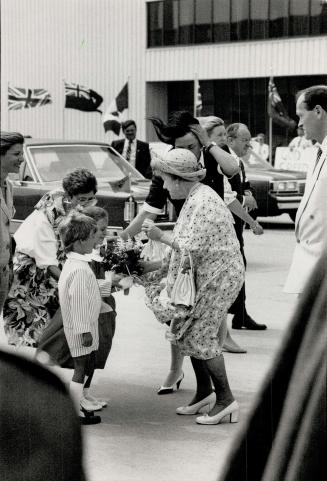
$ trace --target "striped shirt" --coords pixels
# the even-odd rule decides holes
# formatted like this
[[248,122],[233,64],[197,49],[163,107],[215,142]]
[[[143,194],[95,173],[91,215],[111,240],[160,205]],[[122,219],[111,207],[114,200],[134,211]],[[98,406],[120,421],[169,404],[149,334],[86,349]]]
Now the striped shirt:
[[[101,307],[101,298],[99,288],[95,276],[88,264],[89,258],[74,252],[67,253],[67,258],[58,282],[59,298],[62,312],[64,332],[71,352],[72,357],[76,357],[86,355],[98,349],[99,342],[98,325],[98,319]],[[92,334],[93,341],[91,346],[87,347],[82,345],[82,334],[89,332]]]

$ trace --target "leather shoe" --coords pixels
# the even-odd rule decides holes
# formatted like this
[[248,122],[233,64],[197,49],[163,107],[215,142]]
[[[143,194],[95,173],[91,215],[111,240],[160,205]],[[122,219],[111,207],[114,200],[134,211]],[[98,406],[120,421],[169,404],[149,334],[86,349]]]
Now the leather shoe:
[[248,315],[244,318],[244,322],[242,319],[236,318],[235,320],[235,315],[232,321],[232,328],[234,329],[238,329],[259,330],[264,330],[268,327],[264,324],[260,324],[256,322]]
[[200,413],[206,413],[210,412],[213,408],[215,404],[216,400],[216,396],[215,392],[214,392],[209,395],[200,401],[192,405],[188,406],[183,406],[179,407],[176,409],[176,413],[180,415],[192,415]]
[[228,420],[231,423],[237,423],[239,418],[239,404],[235,401],[214,416],[210,416],[207,414],[196,418],[196,423],[198,424],[211,425],[215,425],[221,423],[222,419],[229,415]]

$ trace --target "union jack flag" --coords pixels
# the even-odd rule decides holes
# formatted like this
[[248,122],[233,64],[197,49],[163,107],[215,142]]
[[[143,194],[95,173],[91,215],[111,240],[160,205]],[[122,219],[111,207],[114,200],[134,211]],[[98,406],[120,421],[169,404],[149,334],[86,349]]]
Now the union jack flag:
[[103,97],[93,90],[78,84],[65,82],[65,108],[70,108],[79,110],[84,111],[96,111],[102,113],[98,108],[103,101]]
[[39,107],[47,104],[52,103],[51,96],[47,90],[43,89],[35,89],[21,88],[9,86],[8,89],[8,110],[17,110],[25,108],[30,108]]

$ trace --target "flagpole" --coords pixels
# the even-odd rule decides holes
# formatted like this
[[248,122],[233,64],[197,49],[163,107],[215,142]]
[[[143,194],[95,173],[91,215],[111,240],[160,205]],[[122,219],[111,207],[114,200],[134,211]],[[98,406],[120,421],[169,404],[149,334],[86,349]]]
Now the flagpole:
[[196,73],[194,73],[194,90],[193,107],[193,116],[196,117],[197,111],[196,107],[197,103],[198,85],[198,74]]
[[[269,115],[269,161],[271,165],[273,165],[272,150],[272,145],[273,127],[273,122],[272,117],[273,116]],[[273,80],[272,70],[272,66],[270,69],[270,78],[269,82]],[[269,84],[268,87],[268,95],[270,95],[269,90]],[[269,102],[269,99],[268,100]]]
[[269,115],[269,161],[273,166],[272,155],[272,142],[273,126],[272,119]]
[[127,78],[127,84],[128,100],[128,104],[127,115],[127,119],[124,120],[126,120],[130,118],[130,90],[129,86],[130,82],[130,74]]
[[7,96],[7,101],[8,117],[8,131],[10,131],[11,127],[10,116],[9,99],[9,95],[10,81],[8,81]]
[[[62,119],[62,138],[65,139],[65,102],[63,106]],[[61,79],[63,80],[64,90],[64,98],[66,102],[65,85],[65,79]]]

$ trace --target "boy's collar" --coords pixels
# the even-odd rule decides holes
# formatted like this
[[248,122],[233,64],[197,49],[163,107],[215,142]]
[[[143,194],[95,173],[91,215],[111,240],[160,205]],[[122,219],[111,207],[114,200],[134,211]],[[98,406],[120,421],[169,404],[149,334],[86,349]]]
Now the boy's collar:
[[76,252],[74,252],[70,251],[72,252],[67,253],[67,258],[72,259],[79,260],[87,262],[90,262],[90,254],[80,254]]

